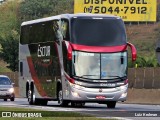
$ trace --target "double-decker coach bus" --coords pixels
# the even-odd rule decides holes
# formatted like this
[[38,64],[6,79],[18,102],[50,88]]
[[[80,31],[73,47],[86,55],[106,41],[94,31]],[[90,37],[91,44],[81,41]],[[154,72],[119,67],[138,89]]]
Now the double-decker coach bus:
[[136,49],[131,43],[127,43],[126,37],[125,26],[121,18],[116,16],[108,15],[82,14],[64,14],[56,16],[24,22],[21,24],[21,33],[19,47],[19,83],[21,96],[28,98],[29,104],[37,104],[46,105],[48,101],[55,100],[62,106],[67,106],[70,102],[72,106],[78,105],[82,106],[87,102],[93,102],[103,104],[107,104],[108,108],[115,108],[117,101],[125,101],[127,96],[128,81],[127,76],[127,60],[128,62],[127,45],[131,48],[133,62],[136,58]]

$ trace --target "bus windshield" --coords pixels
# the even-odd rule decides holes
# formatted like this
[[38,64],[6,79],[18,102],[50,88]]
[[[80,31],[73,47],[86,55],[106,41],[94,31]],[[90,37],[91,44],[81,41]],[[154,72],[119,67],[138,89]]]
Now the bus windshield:
[[80,17],[76,18],[72,18],[71,23],[71,42],[75,44],[78,44],[92,46],[115,46],[122,45],[126,44],[126,34],[124,24],[122,20],[121,19],[113,18],[105,18],[105,17],[101,19],[96,18],[84,17]]
[[74,77],[75,76],[90,79],[114,79],[119,77],[123,77],[127,75],[127,52],[111,53],[91,53],[76,51],[75,52],[74,50],[72,59],[73,65],[72,63],[73,71],[72,73]]

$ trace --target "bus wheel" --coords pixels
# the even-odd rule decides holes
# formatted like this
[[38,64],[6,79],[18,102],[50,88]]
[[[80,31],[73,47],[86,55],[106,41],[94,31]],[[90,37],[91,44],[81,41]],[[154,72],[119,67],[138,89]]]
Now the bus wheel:
[[68,101],[63,100],[63,95],[62,90],[61,88],[58,92],[58,102],[60,106],[65,106],[63,107],[68,106]]
[[110,108],[115,108],[116,105],[116,101],[108,101],[107,103],[107,107]]
[[28,90],[28,101],[30,105],[33,105],[35,102],[35,96],[33,92],[34,91]]

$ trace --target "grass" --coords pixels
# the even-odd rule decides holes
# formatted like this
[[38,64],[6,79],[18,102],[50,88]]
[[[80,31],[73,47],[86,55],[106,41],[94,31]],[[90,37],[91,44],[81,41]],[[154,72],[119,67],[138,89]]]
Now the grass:
[[8,65],[2,60],[0,60],[0,72],[11,72],[11,70],[6,67]]
[[73,118],[69,117],[53,117],[55,118],[51,117],[45,117],[41,118],[1,118],[1,120],[14,120],[12,119],[21,120],[105,120],[103,119],[91,117],[71,117]]
[[[54,120],[65,120],[63,119],[68,120],[102,120],[104,119],[94,117],[87,115],[83,115],[79,113],[71,112],[65,112],[49,111],[42,111],[40,110],[38,111],[34,109],[23,108],[7,107],[0,107],[0,116],[0,120],[14,120],[12,119],[21,120],[53,120],[54,117]],[[19,117],[13,118],[3,118],[1,117],[2,115],[1,111],[2,112],[6,111],[13,112],[17,113],[15,112],[17,111],[19,113],[29,113],[27,112],[34,113],[41,113],[42,115],[42,117],[34,118],[25,118],[27,117],[23,118]],[[48,117],[43,117],[44,115]]]
[[155,54],[155,49],[157,41],[158,40],[160,35],[159,31],[160,27],[160,22],[156,22],[158,23],[142,24],[127,25],[126,28],[128,39],[128,41],[135,45],[135,46],[137,50],[138,55],[145,57],[148,57],[154,54]]

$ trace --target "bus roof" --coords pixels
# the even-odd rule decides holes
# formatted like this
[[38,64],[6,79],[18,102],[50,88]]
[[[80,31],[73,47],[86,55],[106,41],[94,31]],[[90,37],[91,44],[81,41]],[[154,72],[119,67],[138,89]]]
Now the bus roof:
[[39,19],[28,21],[22,23],[21,26],[29,25],[37,23],[45,22],[50,21],[56,19],[60,19],[60,15],[56,16],[53,16]]
[[69,18],[78,17],[107,17],[116,18],[120,18],[120,17],[112,15],[104,14],[98,14],[84,13],[79,13],[75,14],[63,14],[60,16]]
[[113,18],[122,19],[120,17],[112,15],[98,14],[84,13],[80,13],[76,14],[63,14],[55,16],[53,16],[45,18],[38,19],[24,22],[21,24],[21,26],[30,25],[37,23],[45,22],[57,19],[66,18],[71,19],[69,18],[78,17],[104,17]]

